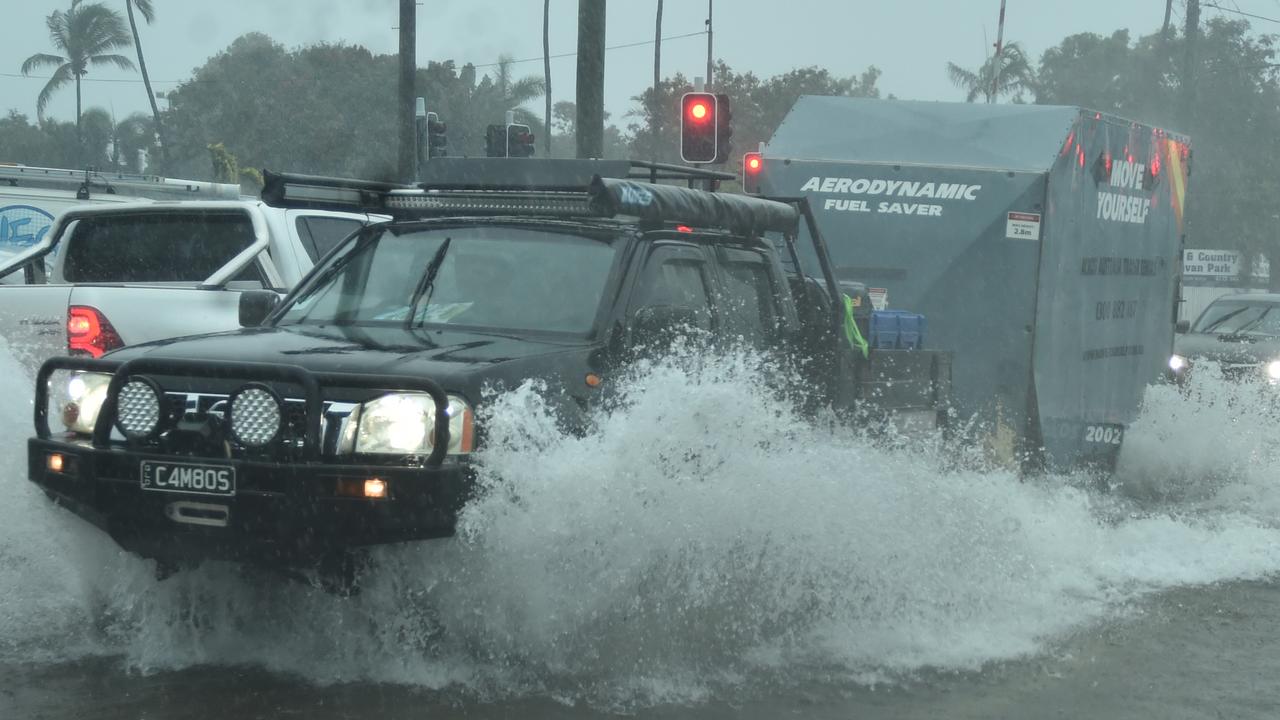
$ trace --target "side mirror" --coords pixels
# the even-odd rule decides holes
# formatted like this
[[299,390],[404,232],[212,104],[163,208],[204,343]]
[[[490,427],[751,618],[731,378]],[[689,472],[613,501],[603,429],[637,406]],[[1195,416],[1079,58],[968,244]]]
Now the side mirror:
[[1185,334],[1189,332],[1190,328],[1190,320],[1178,320],[1175,326],[1175,333],[1180,334]]
[[241,293],[239,300],[239,323],[241,327],[259,327],[265,319],[280,302],[280,297],[276,292],[268,290],[246,290]]

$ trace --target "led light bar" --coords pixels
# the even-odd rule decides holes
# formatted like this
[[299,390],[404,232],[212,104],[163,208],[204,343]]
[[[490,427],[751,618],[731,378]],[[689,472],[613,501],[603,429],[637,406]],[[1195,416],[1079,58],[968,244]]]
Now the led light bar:
[[473,212],[487,214],[531,214],[561,216],[591,216],[599,214],[593,211],[587,193],[571,192],[511,192],[507,191],[441,192],[414,190],[393,190],[386,195],[384,202],[387,210],[409,210],[443,212]]

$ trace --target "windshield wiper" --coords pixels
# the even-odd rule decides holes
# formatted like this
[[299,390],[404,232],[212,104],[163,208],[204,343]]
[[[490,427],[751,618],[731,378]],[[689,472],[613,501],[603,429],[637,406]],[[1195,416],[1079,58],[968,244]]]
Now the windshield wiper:
[[[329,266],[313,277],[307,289],[292,300],[291,307],[296,307],[327,287],[331,281],[348,266],[353,259],[362,254],[374,237],[370,235],[357,241],[357,246],[345,255],[333,261]],[[313,308],[309,310],[304,311],[298,320],[300,321],[308,319]]]
[[1208,324],[1203,328],[1198,331],[1202,333],[1208,333],[1232,318],[1250,308],[1246,306],[1229,312],[1225,314],[1221,317]]
[[446,237],[431,259],[409,302],[409,311],[406,318],[406,328],[411,328],[417,315],[418,304],[424,300],[429,301],[430,294],[434,286],[434,282],[451,244],[451,237]]

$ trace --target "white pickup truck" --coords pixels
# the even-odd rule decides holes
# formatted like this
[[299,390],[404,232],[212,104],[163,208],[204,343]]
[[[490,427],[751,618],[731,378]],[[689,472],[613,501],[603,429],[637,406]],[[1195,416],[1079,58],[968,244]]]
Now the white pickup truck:
[[40,241],[17,255],[0,261],[0,335],[17,358],[33,370],[46,358],[65,353],[97,357],[114,348],[148,341],[238,328],[240,294],[247,290],[288,291],[327,250],[365,224],[383,218],[357,213],[273,208],[253,199],[127,203],[78,206],[61,213]]

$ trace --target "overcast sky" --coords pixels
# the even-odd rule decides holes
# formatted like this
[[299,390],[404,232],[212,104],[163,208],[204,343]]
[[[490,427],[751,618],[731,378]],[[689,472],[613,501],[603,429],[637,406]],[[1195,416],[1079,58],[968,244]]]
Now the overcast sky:
[[[995,38],[999,0],[714,0],[714,54],[736,70],[767,76],[814,64],[841,75],[856,74],[873,64],[881,69],[880,89],[904,99],[957,100],[963,97],[945,78],[946,61],[976,67]],[[383,54],[396,51],[397,0],[154,0],[156,24],[142,29],[142,43],[157,90],[169,89],[237,37],[251,31],[263,32],[290,47],[322,41],[358,44]],[[517,64],[517,73],[541,75],[542,0],[420,0],[418,61],[451,59],[481,65],[494,62],[501,52],[532,61]],[[1126,27],[1136,36],[1157,30],[1163,18],[1163,0],[1008,0],[1005,39],[1021,41],[1034,58],[1069,34],[1087,31],[1106,33]],[[609,50],[606,59],[606,107],[617,123],[632,106],[630,99],[652,81],[655,0],[611,0],[607,16],[607,45],[646,44]],[[52,51],[43,20],[51,11],[69,6],[69,0],[0,0],[0,106],[35,115],[35,99],[45,80],[19,76],[20,65],[31,53]],[[112,108],[118,117],[149,108],[137,73],[95,68],[84,86],[84,105]],[[663,42],[663,74],[705,75],[706,35],[699,34]],[[665,0],[663,35],[669,38],[704,31],[706,0]],[[578,0],[551,0],[551,54],[574,52]],[[568,57],[552,60],[554,100],[573,99],[576,59]],[[1219,0],[1222,6],[1280,19],[1280,0]],[[70,120],[74,112],[74,91],[70,86],[57,94],[48,111],[53,117]],[[1253,19],[1255,30],[1280,32],[1280,24]],[[1185,0],[1175,0],[1175,21],[1180,21]],[[124,0],[103,0],[123,11]],[[1204,7],[1206,19],[1223,11]]]

